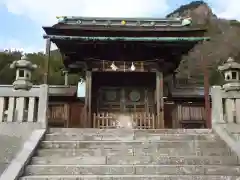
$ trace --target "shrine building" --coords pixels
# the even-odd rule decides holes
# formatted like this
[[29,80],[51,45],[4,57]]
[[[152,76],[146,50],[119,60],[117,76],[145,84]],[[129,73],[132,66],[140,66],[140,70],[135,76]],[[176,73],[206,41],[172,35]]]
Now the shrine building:
[[206,127],[206,117],[205,117],[203,87],[176,87],[175,71],[179,65],[183,55],[186,55],[196,44],[210,39],[204,36],[207,29],[193,26],[190,18],[159,19],[135,18],[96,18],[74,17],[59,17],[59,22],[51,27],[42,27],[47,34],[43,36],[47,41],[47,49],[50,50],[50,42],[55,43],[62,55],[64,66],[69,73],[76,73],[83,72],[85,75],[84,80],[79,87],[82,92],[84,100],[84,107],[78,111],[81,117],[77,120],[84,122],[82,128],[116,128],[116,122],[120,116],[129,117],[134,123],[134,128],[149,128],[153,129],[166,128],[201,128]]

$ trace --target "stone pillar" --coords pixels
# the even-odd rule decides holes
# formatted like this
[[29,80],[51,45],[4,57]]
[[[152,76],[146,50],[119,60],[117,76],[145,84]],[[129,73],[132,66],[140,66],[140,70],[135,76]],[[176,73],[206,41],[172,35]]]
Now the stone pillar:
[[211,115],[212,127],[214,124],[218,124],[221,123],[219,124],[225,123],[224,119],[223,110],[223,93],[222,93],[223,91],[221,86],[214,86],[211,88],[210,95],[211,93],[212,106],[212,110]]
[[10,68],[15,69],[16,69],[16,75],[14,83],[13,81],[13,86],[15,90],[30,90],[32,87],[31,79],[32,73],[33,70],[37,68],[37,65],[33,64],[29,61],[28,62],[28,58],[24,55],[25,56],[22,56],[20,60],[14,61],[10,66]]
[[63,71],[64,77],[64,85],[67,86],[69,85],[68,80],[68,71],[66,70]]
[[234,59],[230,58],[229,58],[226,63],[225,63],[221,66],[218,67],[219,71],[223,74],[225,83],[222,87],[223,93],[223,95],[221,99],[225,99],[224,107],[223,108],[225,111],[226,116],[225,121],[228,123],[235,123],[239,124],[240,122],[240,64],[234,61]]

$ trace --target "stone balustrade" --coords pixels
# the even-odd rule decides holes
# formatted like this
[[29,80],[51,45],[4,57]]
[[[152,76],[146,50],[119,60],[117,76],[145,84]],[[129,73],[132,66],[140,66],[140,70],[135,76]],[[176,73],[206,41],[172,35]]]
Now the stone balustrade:
[[240,137],[240,81],[240,64],[236,62],[231,58],[229,58],[226,63],[218,67],[219,71],[223,74],[225,82],[222,86],[214,86],[211,88],[212,110],[212,127],[227,144],[240,156]]
[[1,146],[0,153],[0,180],[14,180],[21,171],[22,166],[27,163],[38,143],[43,136],[46,130],[47,124],[48,91],[48,85],[44,84],[39,86],[33,86],[31,80],[31,73],[38,67],[29,61],[25,55],[21,59],[13,62],[10,67],[16,70],[16,78],[12,85],[1,85],[0,90],[0,142]]
[[226,83],[221,86],[214,86],[211,88],[212,106],[212,123],[215,124],[223,124],[240,124],[240,65],[231,58],[229,58],[227,62],[221,66],[219,66],[219,71],[221,71],[224,77],[225,82]]
[[22,123],[26,122],[33,123],[38,123],[42,127],[46,127],[47,123],[47,119],[46,114],[47,114],[48,94],[48,86],[45,84],[36,87],[32,85],[31,80],[31,74],[33,70],[37,68],[37,66],[28,61],[27,57],[23,56],[21,59],[13,62],[10,67],[16,70],[16,77],[14,82],[12,88],[9,88],[9,86],[1,86],[0,91],[0,123],[8,122],[6,123],[15,122]]
[[5,87],[1,87],[0,90],[0,122],[2,123],[7,122],[5,123],[15,122],[22,123],[26,122],[33,123],[37,123],[43,127],[46,127],[47,123],[47,119],[46,115],[47,111],[48,91],[48,86],[44,84],[37,87],[32,88],[28,90],[16,90],[13,88]]
[[211,88],[212,106],[212,124],[239,124],[240,126],[240,92],[236,92],[230,91],[232,92],[227,92],[220,86],[214,86]]

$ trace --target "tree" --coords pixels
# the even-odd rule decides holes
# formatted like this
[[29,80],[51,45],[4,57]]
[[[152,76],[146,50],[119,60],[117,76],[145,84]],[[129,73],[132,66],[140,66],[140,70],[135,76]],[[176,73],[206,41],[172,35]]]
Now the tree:
[[[0,52],[0,84],[12,84],[15,78],[15,70],[11,69],[10,70],[10,65],[13,61],[18,60],[21,58],[22,54],[18,52],[10,52],[8,53],[4,52]],[[54,51],[51,55],[49,62],[49,84],[54,85],[63,85],[64,83],[64,79],[63,75],[62,70],[64,67],[61,57],[60,53],[58,51]],[[38,66],[38,68],[33,72],[32,76],[32,80],[33,84],[42,84],[43,82],[43,77],[45,70],[45,66],[46,56],[42,53],[30,53],[25,55],[29,58],[27,59]],[[72,85],[76,85],[79,80],[79,75],[70,75],[69,78],[69,84]]]
[[[224,28],[222,28],[220,32],[219,29],[216,29],[212,32],[208,32],[211,38],[210,41],[201,42],[194,47],[188,54],[180,64],[179,69],[178,67],[178,72],[184,75],[188,74],[192,78],[199,82],[199,81],[203,81],[203,60],[208,69],[210,73],[210,83],[213,84],[219,83],[221,82],[219,78],[216,79],[216,81],[214,80],[217,76],[217,67],[222,63],[227,60],[230,56],[234,58],[240,53],[240,28],[235,26],[228,25],[223,21],[222,27],[224,23]],[[188,67],[187,69],[186,71],[186,67]],[[218,33],[215,32],[218,31]]]

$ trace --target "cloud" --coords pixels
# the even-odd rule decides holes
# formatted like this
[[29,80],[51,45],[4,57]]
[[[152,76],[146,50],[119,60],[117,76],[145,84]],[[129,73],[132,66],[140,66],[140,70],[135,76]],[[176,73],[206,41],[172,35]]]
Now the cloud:
[[71,16],[86,16],[109,17],[141,17],[152,16],[157,13],[157,14],[164,15],[169,8],[166,0],[70,0],[66,1],[62,0],[43,0],[39,1],[29,0],[1,0],[3,4],[7,7],[8,11],[15,14],[22,15],[26,16],[30,18],[34,21],[41,24],[47,25],[51,25],[56,22],[56,16],[64,16],[62,15]]
[[[44,50],[40,48],[45,46],[42,37],[43,31],[40,26],[44,25],[48,25],[50,26],[57,22],[55,17],[64,15],[69,16],[84,16],[111,17],[152,17],[154,16],[163,17],[167,12],[172,11],[170,5],[177,0],[70,0],[66,1],[62,0],[43,0],[39,1],[31,0],[0,0],[0,5],[3,5],[7,8],[8,12],[16,15],[20,15],[29,18],[36,24],[39,26],[39,36],[39,40],[35,39],[35,44],[31,45],[27,45],[23,42],[15,39],[9,39],[6,41],[2,41],[0,36],[0,48],[23,48],[25,51],[30,52]],[[240,6],[240,0],[207,0],[210,4],[215,14],[222,18],[232,19],[236,19],[240,20],[240,13],[238,9]],[[190,0],[185,0],[186,4],[190,2]],[[183,0],[181,1],[185,4]]]
[[240,13],[239,9],[240,5],[240,0],[227,0],[229,1],[223,0],[209,0],[210,3],[212,3],[213,12],[219,17],[221,18],[230,19],[235,19],[240,20]]
[[23,43],[16,39],[7,39],[9,40],[1,41],[0,42],[0,49],[3,50],[11,50],[22,51],[27,53],[36,52],[42,51],[44,50],[38,47],[33,46],[29,46],[23,45]]
[[[41,47],[44,47],[44,45],[42,42],[39,46],[39,43],[38,46],[34,45],[35,44],[30,45],[26,45],[26,44],[16,39],[8,39],[4,41],[0,36],[0,51],[6,50],[19,51],[23,51],[25,53],[41,52],[45,52],[45,49]],[[56,48],[55,44],[52,44],[51,49],[56,49]]]

